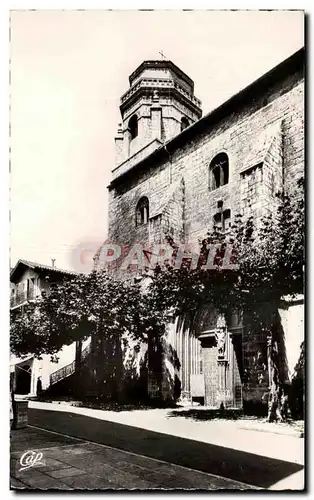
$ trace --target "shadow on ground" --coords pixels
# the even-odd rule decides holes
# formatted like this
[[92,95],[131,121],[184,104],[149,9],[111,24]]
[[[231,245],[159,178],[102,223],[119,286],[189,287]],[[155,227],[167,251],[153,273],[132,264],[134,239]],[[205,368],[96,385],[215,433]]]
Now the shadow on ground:
[[239,410],[234,410],[227,409],[229,410],[211,409],[189,409],[183,410],[177,409],[179,410],[174,410],[169,412],[167,416],[170,417],[183,417],[198,421],[211,420],[217,419],[232,420],[236,420],[243,417],[243,412]]
[[97,398],[81,400],[74,400],[73,397],[68,397],[52,398],[42,397],[40,398],[33,398],[37,401],[47,403],[51,403],[60,404],[67,403],[74,407],[78,407],[94,409],[99,409],[109,411],[120,412],[124,411],[147,410],[160,408],[169,409],[180,408],[181,406],[173,402],[154,401],[130,403],[122,403],[111,401],[102,401],[101,399],[97,400]]
[[283,422],[278,422],[268,423],[266,417],[245,415],[242,410],[235,410],[227,409],[229,410],[210,409],[200,408],[194,409],[188,408],[190,409],[179,409],[171,410],[167,413],[167,417],[179,417],[189,419],[194,421],[227,420],[234,420],[232,421],[240,420],[242,425],[243,424],[253,423],[253,427],[256,424],[261,424],[272,427],[272,431],[275,432],[275,426],[277,427],[277,431],[284,429],[298,433],[299,437],[304,437],[304,421],[296,420],[290,418]]
[[301,465],[260,456],[245,452],[173,436],[112,422],[96,419],[81,415],[64,412],[33,409],[29,409],[29,424],[53,431],[127,451],[208,473],[214,474],[263,488],[267,488],[290,475],[303,469]]

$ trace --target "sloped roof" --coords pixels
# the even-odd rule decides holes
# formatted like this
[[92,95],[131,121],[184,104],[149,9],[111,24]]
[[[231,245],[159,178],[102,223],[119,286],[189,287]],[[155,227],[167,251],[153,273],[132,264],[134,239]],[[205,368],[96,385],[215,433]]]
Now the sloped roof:
[[261,163],[263,163],[268,152],[272,144],[275,137],[281,135],[281,120],[274,125],[268,127],[262,131],[258,137],[254,139],[249,153],[244,162],[243,168],[239,171],[242,173]]
[[141,73],[146,68],[168,68],[173,70],[180,77],[185,81],[192,87],[192,91],[194,91],[194,83],[192,79],[181,69],[170,60],[146,60],[141,63],[133,72],[129,77],[129,82],[131,86],[133,82]]
[[67,275],[72,275],[74,276],[78,274],[77,272],[54,267],[42,264],[35,262],[22,259],[20,258],[12,270],[11,268],[10,277],[10,281],[14,281],[20,273],[23,268],[29,268],[34,270],[43,271],[47,271]]
[[184,181],[183,177],[180,177],[180,179],[173,183],[167,194],[167,198],[165,199],[161,199],[159,205],[155,207],[150,216],[150,218],[153,218],[161,214],[175,193],[177,189],[181,189],[184,185]]

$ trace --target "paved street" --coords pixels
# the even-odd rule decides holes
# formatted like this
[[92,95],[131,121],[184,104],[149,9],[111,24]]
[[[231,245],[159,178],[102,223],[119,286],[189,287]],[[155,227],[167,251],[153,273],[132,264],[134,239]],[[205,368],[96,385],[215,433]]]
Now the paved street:
[[[130,453],[106,446],[70,438],[29,426],[28,428],[12,431],[11,446],[11,488],[52,489],[70,490],[75,489],[168,489],[197,489],[206,490],[229,489],[254,489],[254,488],[238,482],[159,461],[136,454]],[[27,450],[35,450],[42,453],[42,459],[33,466],[21,471],[21,458]]]
[[[232,489],[254,488],[281,489],[303,489],[303,465],[300,457],[304,439],[236,429],[233,425],[223,422],[195,422],[180,418],[164,418],[160,411],[130,412],[103,412],[103,420],[99,416],[102,411],[88,410],[90,416],[84,415],[85,409],[58,406],[57,410],[29,408],[29,422],[31,426],[24,430],[12,432],[12,458],[11,468],[14,479],[12,486],[18,486],[14,480],[37,488],[35,475],[43,485],[47,479],[51,487],[63,488],[63,484],[74,488],[87,487],[78,485],[89,482],[91,488],[118,488],[215,489],[219,488]],[[20,472],[18,461],[23,453],[29,449],[44,450],[47,470],[40,466]],[[135,415],[141,424],[134,425]],[[48,433],[37,428],[53,431]],[[111,422],[108,418],[121,420]],[[97,486],[101,481],[104,486]],[[54,407],[47,404],[45,408]]]

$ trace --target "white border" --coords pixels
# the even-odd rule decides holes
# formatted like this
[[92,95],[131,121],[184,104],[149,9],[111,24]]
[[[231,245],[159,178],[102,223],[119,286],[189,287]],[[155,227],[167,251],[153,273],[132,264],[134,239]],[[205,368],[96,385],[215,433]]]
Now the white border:
[[[146,0],[137,1],[117,0],[113,1],[97,0],[35,0],[31,1],[15,0],[3,0],[0,5],[0,53],[2,73],[0,81],[1,89],[0,96],[1,137],[0,146],[1,159],[0,178],[0,200],[1,208],[0,212],[1,230],[1,257],[0,261],[1,271],[1,335],[2,347],[0,351],[2,356],[1,363],[1,393],[3,398],[2,405],[2,444],[6,443],[5,452],[2,446],[3,454],[1,477],[1,490],[6,498],[8,492],[9,472],[8,449],[9,451],[8,426],[9,405],[8,392],[8,374],[9,364],[8,359],[9,351],[8,345],[9,269],[9,258],[8,187],[9,183],[8,166],[8,146],[7,142],[9,117],[8,94],[8,65],[9,43],[8,37],[9,15],[9,10],[24,10],[33,9],[48,10],[65,9],[102,10],[106,9],[121,10],[153,9],[160,10],[176,9],[207,10],[305,10],[308,16],[312,13],[312,1],[306,0],[301,1],[291,0],[282,1],[276,0],[259,2],[252,0],[234,2],[234,0],[214,0],[206,2],[198,0],[190,1],[160,0],[156,1]],[[314,209],[311,199],[313,195],[312,184],[311,145],[309,131],[308,133],[307,150],[308,210],[308,245],[307,256],[311,256],[311,251],[314,247],[314,238],[311,223],[311,215]],[[310,340],[311,328],[310,314],[308,317],[308,363],[308,387],[311,391],[312,383],[311,364],[309,360],[314,359],[313,352],[314,341]],[[307,24],[307,35],[306,44],[309,63],[312,46],[312,42],[310,34],[312,22],[309,18]],[[308,124],[312,117],[312,107],[310,103],[310,87],[308,82],[307,93],[307,103],[311,107],[307,110]],[[308,79],[311,80],[313,66],[308,68]],[[313,275],[309,268],[309,285],[312,284]],[[308,474],[308,483],[311,487],[310,473]],[[308,413],[311,413],[312,408],[308,406]],[[308,303],[310,312],[312,303]],[[310,416],[308,415],[307,421],[310,422]],[[164,496],[168,493],[160,493]],[[39,498],[37,493],[35,498]]]

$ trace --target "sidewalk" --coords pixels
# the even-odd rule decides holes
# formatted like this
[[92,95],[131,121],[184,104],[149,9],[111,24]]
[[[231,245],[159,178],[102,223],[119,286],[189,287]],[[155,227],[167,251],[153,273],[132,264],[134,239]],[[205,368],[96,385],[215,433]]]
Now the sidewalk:
[[[31,401],[28,408],[51,410],[50,411],[68,412],[93,418],[122,424],[138,428],[193,440],[201,442],[220,446],[278,460],[304,465],[304,439],[297,437],[297,433],[291,435],[287,434],[277,434],[276,429],[276,424],[267,424],[276,432],[262,432],[256,429],[257,424],[253,423],[234,420],[196,420],[179,416],[180,411],[169,409],[158,409],[123,411],[116,412],[71,406],[67,403],[45,403]],[[182,413],[187,409],[183,408]]]
[[[68,437],[52,432],[46,431],[29,426],[23,429],[12,431],[11,439],[10,484],[12,489],[24,489],[95,490],[117,490],[121,489],[134,490],[164,489],[168,490],[179,489],[215,490],[220,489],[243,490],[254,490],[258,488],[228,479],[200,472],[135,454],[122,451],[106,446]],[[21,470],[23,465],[27,463],[24,453],[33,451],[38,458],[34,465]]]

